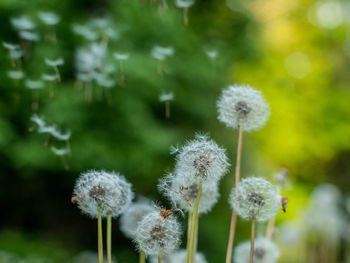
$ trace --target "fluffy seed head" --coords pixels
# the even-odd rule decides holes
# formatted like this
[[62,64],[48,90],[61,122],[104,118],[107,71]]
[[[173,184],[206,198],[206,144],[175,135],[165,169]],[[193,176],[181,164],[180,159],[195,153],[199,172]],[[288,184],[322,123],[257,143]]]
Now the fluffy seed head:
[[236,210],[237,214],[246,220],[250,220],[265,221],[276,215],[281,207],[281,196],[279,196],[275,187],[270,183],[262,178],[254,177],[250,177],[242,180],[237,187],[232,190],[229,201],[232,209]]
[[218,181],[226,174],[228,170],[229,164],[225,149],[219,147],[214,141],[209,139],[208,136],[202,135],[196,135],[195,139],[185,144],[182,148],[178,150],[178,153],[176,157],[176,167],[175,165],[176,174],[186,177],[188,181],[199,182],[200,180],[207,181]]
[[[257,263],[272,263],[276,262],[280,255],[278,248],[275,243],[271,242],[269,239],[260,237],[255,240],[254,257],[254,262]],[[235,248],[234,259],[234,263],[249,263],[250,249],[250,241],[247,241],[242,243]]]
[[128,209],[122,215],[120,220],[121,230],[125,235],[126,236],[132,239],[136,238],[136,232],[138,225],[145,215],[155,211],[156,210],[154,206],[149,202],[143,201],[135,203],[134,203],[130,205]]
[[162,251],[162,253],[166,255],[171,253],[179,247],[181,240],[180,241],[181,233],[181,228],[179,223],[173,214],[169,213],[165,210],[158,211],[152,212],[143,217],[142,221],[138,225],[135,241],[139,250],[145,252],[146,255],[157,255],[160,248]]
[[[184,176],[180,174],[176,175],[172,173],[161,179],[158,185],[159,191],[163,193],[172,203],[175,208],[179,208],[188,212],[193,210],[198,191],[199,185],[197,181],[190,181]],[[217,202],[220,195],[219,193],[218,184],[216,181],[211,181],[203,183],[201,197],[198,211],[200,214],[209,212]]]
[[233,85],[223,90],[222,94],[217,103],[218,115],[218,119],[229,127],[235,128],[239,128],[242,124],[245,131],[250,131],[257,130],[263,127],[269,117],[270,113],[269,107],[260,91],[254,89],[248,85]]
[[81,174],[76,183],[73,194],[76,198],[76,202],[78,206],[82,211],[84,213],[94,218],[98,218],[98,208],[100,205],[102,212],[102,216],[106,217],[108,213],[111,213],[112,217],[116,217],[123,213],[128,206],[129,206],[134,195],[131,189],[131,184],[127,182],[125,178],[118,173],[102,171],[96,171],[92,170]]
[[[186,250],[182,249],[164,257],[163,262],[166,263],[185,263],[186,261]],[[195,262],[198,263],[207,263],[207,261],[205,257],[202,253],[197,252],[195,258]],[[158,257],[156,256],[152,256],[150,259],[151,263],[158,263]]]

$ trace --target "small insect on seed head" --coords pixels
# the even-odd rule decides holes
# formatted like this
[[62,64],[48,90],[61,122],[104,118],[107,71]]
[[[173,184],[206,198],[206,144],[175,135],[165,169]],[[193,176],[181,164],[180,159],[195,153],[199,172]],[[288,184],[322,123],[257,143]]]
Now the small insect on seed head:
[[286,212],[286,208],[288,203],[288,197],[282,197],[281,202],[282,200],[282,209],[284,213]]

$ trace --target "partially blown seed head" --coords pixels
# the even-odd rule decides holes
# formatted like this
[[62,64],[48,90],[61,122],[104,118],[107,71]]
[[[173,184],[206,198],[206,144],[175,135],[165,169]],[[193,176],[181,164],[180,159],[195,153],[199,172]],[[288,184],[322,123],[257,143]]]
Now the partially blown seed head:
[[[269,239],[260,237],[255,240],[254,257],[254,262],[257,263],[272,263],[276,262],[279,257],[280,254],[277,246],[272,242]],[[234,255],[234,263],[249,263],[250,249],[251,246],[249,241],[242,243],[236,247]]]
[[139,224],[136,232],[135,242],[139,250],[144,252],[147,255],[157,255],[160,249],[164,255],[171,253],[178,248],[180,244],[181,228],[179,223],[173,214],[168,211],[164,210],[159,211],[152,212],[145,216]]
[[128,209],[122,215],[120,220],[121,230],[125,235],[126,236],[132,239],[136,238],[137,229],[138,225],[145,215],[155,211],[156,210],[154,206],[149,202],[143,201],[135,203],[134,203],[130,205]]
[[281,207],[281,196],[279,196],[275,187],[263,178],[253,177],[248,178],[244,179],[239,183],[238,187],[233,189],[231,193],[229,201],[232,209],[236,210],[237,214],[246,220],[250,220],[265,221],[276,215]]
[[[191,181],[185,176],[180,174],[176,175],[172,173],[161,179],[158,185],[159,191],[163,193],[172,203],[175,208],[179,208],[187,212],[193,210],[197,195],[199,187],[198,181]],[[218,182],[214,181],[211,181],[203,183],[200,202],[198,211],[200,214],[209,212],[217,202],[220,195],[219,192]]]
[[270,113],[269,107],[260,91],[254,89],[248,85],[233,85],[223,90],[222,94],[217,103],[218,115],[218,119],[229,127],[235,128],[239,128],[242,124],[245,131],[250,131],[257,130],[263,127],[269,117]]
[[228,170],[229,164],[225,149],[219,147],[214,141],[209,139],[208,136],[202,135],[196,135],[195,139],[185,144],[182,148],[178,150],[178,153],[176,157],[176,164],[175,169],[177,174],[186,177],[188,181],[199,182],[200,180],[207,181],[218,181],[226,174]]
[[123,213],[130,204],[134,195],[131,189],[131,184],[127,182],[125,178],[118,173],[102,171],[96,171],[92,170],[81,174],[76,183],[73,194],[76,198],[75,199],[78,206],[82,211],[84,213],[94,218],[98,218],[98,207],[101,206],[102,216],[106,217],[108,213],[111,213],[112,217],[116,217]]

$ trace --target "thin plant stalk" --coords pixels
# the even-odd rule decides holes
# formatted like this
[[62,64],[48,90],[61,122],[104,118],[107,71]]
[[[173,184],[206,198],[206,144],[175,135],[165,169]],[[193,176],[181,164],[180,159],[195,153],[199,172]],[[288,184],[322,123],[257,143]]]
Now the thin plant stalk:
[[188,20],[189,22],[188,17],[189,8],[187,7],[185,8],[184,9],[184,25],[187,26],[188,24]]
[[255,250],[254,245],[255,236],[256,220],[254,219],[252,220],[251,235],[251,239],[250,256],[250,261],[248,262],[253,263],[254,261],[254,248]]
[[198,240],[198,228],[199,218],[197,214],[197,219],[196,219],[194,227],[193,225],[194,229],[194,233],[193,250],[192,261],[195,262],[195,256],[197,252]]
[[146,263],[145,257],[145,253],[142,251],[140,251],[139,256],[139,263]]
[[112,217],[110,211],[107,215],[107,261],[108,263],[112,263],[111,247],[112,239],[112,233],[111,235],[112,229]]
[[[227,249],[226,259],[226,263],[231,263],[232,259],[232,253],[235,234],[236,225],[237,219],[237,215],[236,211],[233,211],[232,213],[230,226],[229,239]],[[235,187],[237,187],[239,183],[240,179],[240,169],[241,161],[242,147],[243,129],[243,125],[241,124],[239,128],[238,142],[237,151],[237,156],[235,172]]]
[[188,213],[188,219],[187,234],[187,240],[186,251],[189,251],[190,241],[191,234],[190,236],[191,230],[192,217],[192,213],[190,210]]
[[193,210],[191,226],[190,237],[190,241],[189,248],[186,255],[186,263],[192,263],[193,261],[194,256],[193,255],[194,248],[195,230],[195,223],[198,217],[198,211],[201,194],[202,190],[202,186],[203,182],[201,181],[199,185],[199,186],[195,203]]
[[275,217],[274,217],[269,220],[266,234],[266,238],[270,240],[272,239],[272,236],[274,231]]
[[159,245],[158,259],[158,263],[162,263],[162,251],[160,246]]
[[169,119],[170,117],[170,101],[165,101],[165,115],[166,119]]
[[102,237],[103,239],[102,232],[102,215],[101,206],[99,206],[98,209],[98,263],[103,263],[103,244]]
[[55,66],[53,67],[55,72],[56,76],[58,82],[61,82],[61,75],[60,74],[57,66]]

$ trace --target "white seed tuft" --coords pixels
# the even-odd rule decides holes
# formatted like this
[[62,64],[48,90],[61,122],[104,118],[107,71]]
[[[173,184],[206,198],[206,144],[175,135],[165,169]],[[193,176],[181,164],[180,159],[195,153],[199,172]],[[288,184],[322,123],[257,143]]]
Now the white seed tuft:
[[232,190],[230,197],[229,202],[231,206],[237,213],[241,217],[246,220],[256,220],[262,222],[267,220],[271,218],[277,214],[281,207],[281,196],[277,194],[277,189],[270,183],[262,178],[254,177],[250,177],[242,180],[237,187]]
[[76,198],[76,202],[78,206],[82,211],[84,213],[94,218],[98,218],[98,207],[101,206],[102,216],[106,217],[108,213],[111,213],[112,217],[117,217],[125,211],[132,201],[134,195],[131,189],[131,184],[127,182],[125,178],[118,173],[92,170],[81,174],[81,175],[78,179],[74,188],[73,194]]
[[[278,259],[280,255],[278,248],[275,243],[266,238],[260,237],[255,240],[254,253],[254,263],[275,263]],[[249,263],[250,249],[251,245],[249,240],[240,244],[235,248],[234,257],[234,263]]]
[[[175,208],[179,208],[187,212],[189,211],[193,211],[198,191],[199,185],[197,181],[189,181],[187,177],[180,174],[176,175],[174,174],[170,174],[165,177],[161,179],[158,185],[159,191],[163,193],[172,203]],[[198,210],[199,214],[208,213],[217,202],[220,195],[219,192],[218,182],[214,181],[203,182],[201,197]]]
[[178,248],[181,242],[181,227],[174,215],[164,215],[162,212],[168,213],[170,211],[162,210],[160,212],[158,211],[150,213],[144,217],[138,226],[135,241],[139,250],[144,252],[147,255],[158,255],[159,250],[161,250],[162,254],[166,255],[171,253]]
[[178,152],[176,158],[176,164],[175,169],[177,174],[184,176],[190,181],[195,181],[199,182],[200,180],[207,181],[218,181],[226,174],[228,170],[229,164],[225,149],[219,147],[214,141],[209,139],[207,135],[199,135],[197,134],[195,139],[186,143]]
[[162,92],[160,96],[159,95],[159,100],[160,102],[173,101],[174,99],[174,94],[173,92],[165,93],[167,92]]
[[146,215],[157,210],[156,209],[150,202],[145,201],[141,201],[141,202],[134,203],[129,206],[127,210],[123,213],[120,219],[120,222],[121,230],[124,234],[126,236],[132,239],[136,238],[137,229],[138,225],[145,215]]
[[229,127],[235,128],[239,128],[242,124],[245,131],[250,131],[257,130],[263,127],[268,119],[270,114],[270,110],[269,107],[260,91],[254,89],[248,85],[233,85],[223,90],[222,94],[217,103],[218,115],[218,119]]
[[55,25],[59,23],[60,21],[60,16],[58,14],[51,12],[40,12],[39,15],[39,17],[42,21],[44,23],[47,25]]

